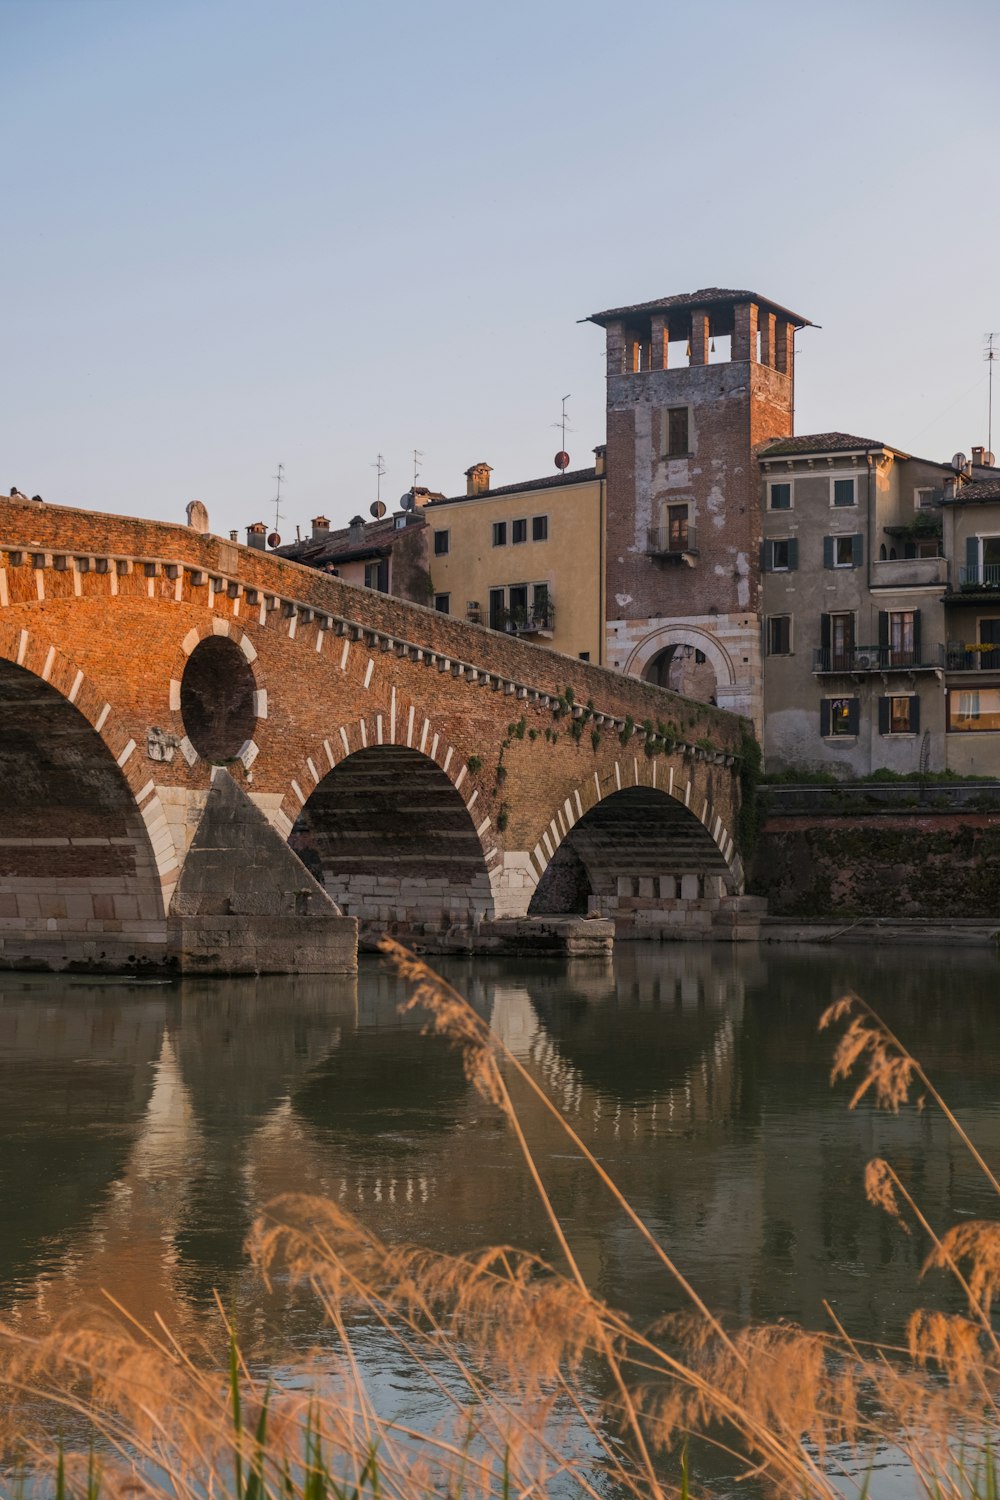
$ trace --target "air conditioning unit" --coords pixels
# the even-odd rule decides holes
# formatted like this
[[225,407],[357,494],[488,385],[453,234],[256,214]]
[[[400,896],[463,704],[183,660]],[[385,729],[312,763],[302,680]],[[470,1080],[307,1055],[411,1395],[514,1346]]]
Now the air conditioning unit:
[[859,650],[854,652],[853,657],[853,669],[858,670],[869,670],[877,668],[879,664],[878,653],[874,651],[867,651]]

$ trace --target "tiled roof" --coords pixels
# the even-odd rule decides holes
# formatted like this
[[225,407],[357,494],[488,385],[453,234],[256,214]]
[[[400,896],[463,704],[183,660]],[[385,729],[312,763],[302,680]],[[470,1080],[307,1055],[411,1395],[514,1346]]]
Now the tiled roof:
[[328,564],[388,555],[397,540],[411,530],[424,524],[420,514],[408,521],[406,528],[397,528],[393,517],[366,523],[362,540],[351,542],[350,528],[341,528],[317,539],[309,538],[274,549],[277,554],[312,567],[319,567]]
[[580,321],[590,321],[600,324],[608,321],[640,314],[688,309],[707,309],[714,306],[752,302],[784,316],[799,327],[813,326],[809,320],[750,290],[736,290],[713,287],[701,289],[692,293],[678,294],[657,300],[610,309],[590,315]]
[[997,478],[970,482],[957,487],[955,495],[951,497],[945,497],[942,503],[946,505],[955,504],[968,504],[994,502],[1000,501],[1000,477]]
[[758,456],[765,458],[826,453],[880,450],[891,446],[879,441],[839,432],[826,433],[796,436],[778,440],[767,445],[758,451]]
[[568,471],[525,482],[492,488],[478,495],[460,495],[429,502],[425,509],[429,511],[440,505],[449,505],[459,502],[480,500],[549,488],[555,488],[569,484],[586,482],[596,478],[596,466],[575,471]]

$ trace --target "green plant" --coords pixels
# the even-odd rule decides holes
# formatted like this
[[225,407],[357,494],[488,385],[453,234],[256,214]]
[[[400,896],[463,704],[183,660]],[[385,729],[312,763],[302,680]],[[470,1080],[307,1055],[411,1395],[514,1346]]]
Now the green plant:
[[632,737],[635,729],[635,724],[632,715],[628,714],[625,719],[624,724],[619,736],[620,742],[623,746],[627,744]]
[[476,755],[471,755],[467,761],[467,768],[471,774],[476,774],[482,767],[482,759]]

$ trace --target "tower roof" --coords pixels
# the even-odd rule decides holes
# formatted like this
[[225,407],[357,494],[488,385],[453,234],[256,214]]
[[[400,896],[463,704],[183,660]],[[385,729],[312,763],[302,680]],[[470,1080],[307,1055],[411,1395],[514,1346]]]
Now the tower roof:
[[610,309],[592,314],[580,321],[590,321],[603,327],[609,322],[661,312],[667,313],[696,309],[708,310],[719,307],[729,307],[750,302],[787,320],[797,327],[814,326],[811,321],[753,291],[716,288],[706,288],[694,292],[679,294],[647,302]]

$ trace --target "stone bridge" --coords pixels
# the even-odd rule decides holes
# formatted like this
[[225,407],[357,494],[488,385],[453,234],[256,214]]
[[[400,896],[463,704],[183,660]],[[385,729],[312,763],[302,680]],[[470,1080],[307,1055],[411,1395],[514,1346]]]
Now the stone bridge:
[[[742,863],[735,839],[745,721],[638,681],[188,528],[10,499],[0,501],[0,767],[5,795],[0,844],[0,965],[118,967],[151,962],[209,969],[351,967],[356,918],[364,935],[391,929],[432,948],[488,943],[505,919],[587,912],[613,917],[622,935],[743,933]],[[338,932],[335,963],[305,954],[320,913]]]

